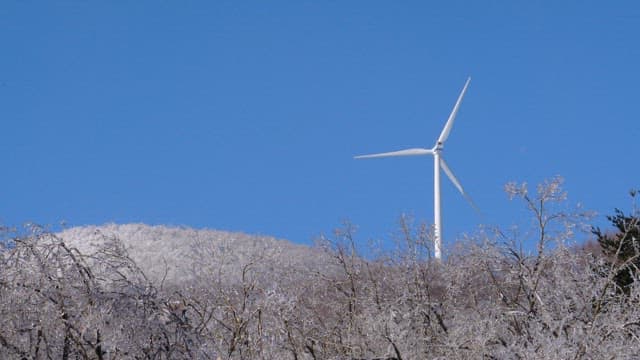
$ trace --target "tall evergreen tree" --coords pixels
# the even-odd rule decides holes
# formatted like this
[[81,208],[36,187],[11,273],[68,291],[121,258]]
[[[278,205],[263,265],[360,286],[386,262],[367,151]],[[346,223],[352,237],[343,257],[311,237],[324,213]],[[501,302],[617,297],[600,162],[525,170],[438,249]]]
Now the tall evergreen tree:
[[[593,228],[592,231],[597,237],[598,242],[601,247],[604,254],[616,271],[613,279],[621,291],[628,294],[630,287],[639,274],[640,264],[640,218],[635,210],[631,215],[625,215],[623,211],[615,208],[615,215],[607,216],[607,218],[615,228],[615,232],[607,232],[603,233],[600,228]],[[635,198],[637,191],[631,191],[631,196]]]

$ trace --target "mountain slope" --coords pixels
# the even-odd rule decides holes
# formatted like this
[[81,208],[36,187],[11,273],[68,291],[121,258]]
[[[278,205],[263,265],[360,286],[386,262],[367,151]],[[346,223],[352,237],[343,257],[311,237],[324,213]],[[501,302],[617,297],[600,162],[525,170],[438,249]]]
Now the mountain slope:
[[318,269],[322,266],[324,253],[318,249],[268,237],[213,230],[201,230],[183,227],[153,226],[142,224],[109,224],[100,226],[87,226],[68,229],[59,234],[64,241],[85,254],[95,252],[99,246],[109,239],[116,238],[121,241],[129,255],[155,284],[172,285],[217,274],[222,281],[235,281],[241,274],[242,267],[249,265],[259,274],[276,273],[283,271],[297,271],[303,269]]

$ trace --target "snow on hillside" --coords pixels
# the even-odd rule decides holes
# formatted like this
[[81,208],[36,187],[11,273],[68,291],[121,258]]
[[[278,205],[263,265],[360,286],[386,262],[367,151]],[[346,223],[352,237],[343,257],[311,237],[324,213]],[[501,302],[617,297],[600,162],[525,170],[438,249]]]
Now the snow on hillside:
[[280,271],[295,272],[303,268],[317,269],[322,266],[324,253],[318,249],[268,237],[213,230],[201,230],[183,227],[153,226],[142,224],[109,224],[100,226],[87,226],[68,229],[59,234],[64,241],[86,255],[95,252],[106,239],[115,237],[121,240],[129,255],[155,284],[160,284],[164,278],[164,285],[171,285],[215,274],[223,281],[235,281],[241,275],[243,266],[251,264],[252,270],[260,274],[272,274]]

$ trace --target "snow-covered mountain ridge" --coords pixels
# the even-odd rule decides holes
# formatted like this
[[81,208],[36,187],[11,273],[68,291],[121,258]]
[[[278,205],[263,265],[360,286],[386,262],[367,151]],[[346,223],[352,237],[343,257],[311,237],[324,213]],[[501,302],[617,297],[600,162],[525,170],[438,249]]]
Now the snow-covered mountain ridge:
[[120,240],[129,255],[154,283],[174,284],[196,279],[202,274],[218,273],[222,279],[232,280],[242,273],[241,268],[248,265],[252,266],[253,270],[262,273],[268,272],[291,271],[302,268],[317,268],[321,266],[324,253],[318,249],[266,236],[249,235],[243,233],[158,225],[154,226],[142,224],[108,224],[99,226],[86,226],[71,228],[63,231],[59,235],[67,244],[76,248],[83,254],[89,254],[96,251],[107,239],[116,238]]

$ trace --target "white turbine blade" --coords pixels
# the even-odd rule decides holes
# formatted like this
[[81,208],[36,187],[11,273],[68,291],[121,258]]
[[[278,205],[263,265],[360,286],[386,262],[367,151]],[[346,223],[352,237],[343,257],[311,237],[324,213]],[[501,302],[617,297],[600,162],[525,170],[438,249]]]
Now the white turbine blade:
[[417,148],[409,149],[391,152],[372,154],[355,156],[354,159],[375,158],[389,157],[402,156],[410,156],[429,155],[433,155],[433,150],[429,149]]
[[437,141],[437,144],[443,144],[448,137],[452,127],[460,105],[463,98],[466,92],[468,86],[470,82],[471,78],[469,77],[466,82],[459,96],[449,117]]
[[468,194],[466,193],[460,183],[446,163],[444,159],[441,156],[440,161],[440,165],[441,167],[447,175],[454,185],[460,192],[470,204],[478,213],[481,213],[479,209],[475,204]]
[[454,185],[460,192],[461,194],[465,195],[465,193],[460,183],[454,175],[446,163],[444,159],[441,156],[440,160],[440,164],[442,168]]

